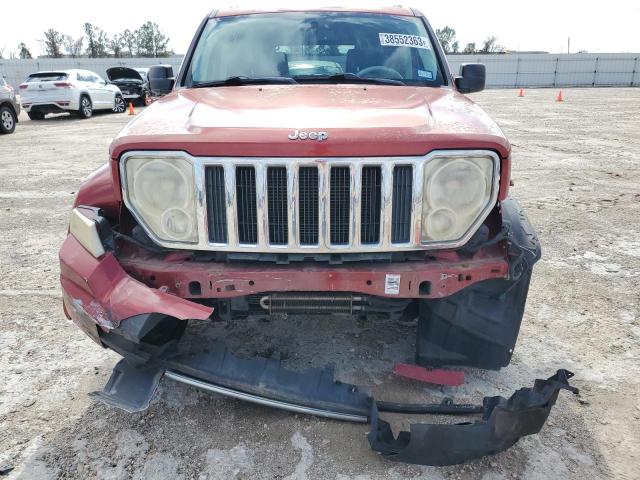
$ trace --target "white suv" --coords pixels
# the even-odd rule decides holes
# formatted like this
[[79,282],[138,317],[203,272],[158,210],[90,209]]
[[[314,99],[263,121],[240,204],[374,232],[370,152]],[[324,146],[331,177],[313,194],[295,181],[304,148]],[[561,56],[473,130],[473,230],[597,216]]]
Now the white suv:
[[90,71],[74,69],[33,73],[19,86],[21,104],[31,120],[42,120],[47,113],[54,113],[67,111],[76,113],[82,118],[90,118],[94,110],[109,109],[117,113],[125,112],[126,106],[121,92],[118,87],[107,82],[95,73]]

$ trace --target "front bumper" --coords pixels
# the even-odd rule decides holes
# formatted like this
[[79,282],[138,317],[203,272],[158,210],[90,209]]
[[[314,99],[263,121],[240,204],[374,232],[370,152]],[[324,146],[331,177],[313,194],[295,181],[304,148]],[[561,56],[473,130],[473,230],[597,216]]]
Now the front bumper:
[[[121,322],[136,315],[157,313],[180,319],[207,319],[214,310],[201,304],[213,299],[229,299],[268,292],[347,292],[388,298],[437,300],[451,297],[497,280],[518,281],[524,275],[530,274],[532,266],[540,256],[540,246],[528,221],[515,201],[503,201],[503,242],[490,242],[462,255],[458,252],[442,252],[424,260],[393,263],[356,263],[337,265],[319,263],[283,265],[268,263],[238,263],[196,261],[186,253],[154,254],[140,247],[122,249],[117,256],[112,250],[97,258],[87,251],[72,234],[68,235],[60,250],[61,278],[65,309],[68,316],[93,338],[97,339],[97,328],[108,331],[118,327]],[[525,292],[519,302],[524,309]]]
[[[176,381],[240,399],[300,413],[372,424],[368,438],[372,449],[392,460],[429,465],[450,465],[506,450],[523,436],[540,431],[561,388],[576,391],[567,383],[572,374],[563,370],[547,380],[537,380],[534,387],[518,390],[511,398],[485,397],[483,406],[447,405],[420,407],[425,413],[483,413],[483,418],[473,423],[443,425],[417,424],[395,438],[388,424],[379,418],[378,411],[391,411],[386,403],[376,401],[364,388],[335,381],[331,367],[297,372],[285,369],[278,358],[237,358],[221,342],[207,347],[205,352],[181,352],[175,346],[186,323],[180,320],[210,318],[213,309],[202,304],[211,299],[233,298],[263,292],[299,291],[305,288],[327,292],[357,292],[376,296],[419,299],[431,309],[423,329],[419,324],[417,363],[471,364],[457,354],[469,351],[469,338],[480,335],[486,369],[505,365],[510,358],[520,324],[531,269],[540,256],[540,246],[531,226],[515,201],[506,201],[501,204],[503,226],[500,236],[468,248],[465,252],[445,252],[421,262],[334,265],[317,263],[296,265],[250,264],[196,261],[186,253],[152,254],[140,247],[121,249],[117,255],[106,247],[106,253],[95,259],[71,233],[60,250],[61,278],[66,314],[98,343],[123,355],[104,390],[91,395],[98,400],[131,412],[146,410],[163,375]],[[436,320],[452,305],[463,314],[450,316],[451,323],[443,328]],[[400,276],[395,293],[388,290],[387,275]],[[444,334],[437,353],[427,341]],[[112,235],[96,216],[99,236]],[[485,319],[495,331],[484,328]],[[496,350],[487,357],[486,349]],[[417,406],[405,406],[408,412]]]
[[[148,408],[163,375],[175,381],[234,398],[298,413],[315,415],[337,420],[371,424],[367,437],[371,448],[389,460],[416,464],[440,466],[457,464],[501,452],[509,448],[525,436],[537,433],[542,429],[561,390],[565,389],[577,394],[578,390],[568,384],[573,373],[561,369],[553,376],[545,380],[537,379],[533,388],[520,388],[508,400],[500,396],[485,397],[482,406],[449,403],[420,405],[380,402],[373,398],[366,389],[336,381],[331,367],[295,372],[284,368],[278,358],[260,358],[242,359],[235,356],[219,341],[208,352],[197,354],[161,353],[145,365],[135,366],[126,359],[119,362],[104,389],[90,394],[94,399],[129,412],[139,412]],[[449,415],[482,414],[482,418],[472,423],[441,424],[418,423],[410,425],[410,431],[402,431],[395,437],[388,422],[379,418],[379,411]],[[106,343],[113,340],[106,334]]]
[[64,307],[67,316],[92,338],[99,342],[98,330],[109,331],[119,326],[122,321],[142,314],[158,313],[183,320],[192,319],[207,319],[211,314],[213,309],[169,294],[165,291],[147,286],[128,275],[112,253],[108,253],[96,260],[78,241],[73,235],[69,234],[60,251],[60,265]]

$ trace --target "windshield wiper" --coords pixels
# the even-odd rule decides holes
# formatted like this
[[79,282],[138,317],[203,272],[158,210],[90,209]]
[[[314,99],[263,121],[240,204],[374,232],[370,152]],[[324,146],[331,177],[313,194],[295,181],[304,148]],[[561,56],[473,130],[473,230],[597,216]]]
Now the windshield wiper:
[[365,77],[361,77],[352,73],[339,73],[341,74],[327,75],[312,75],[294,76],[295,80],[300,81],[312,81],[317,80],[326,81],[332,83],[366,83],[370,84],[393,85],[402,86],[406,85],[403,81],[395,79]]
[[296,80],[290,77],[258,77],[254,78],[245,76],[233,76],[223,80],[197,83],[192,85],[193,88],[199,88],[225,86],[259,85],[264,84],[293,84],[297,83]]

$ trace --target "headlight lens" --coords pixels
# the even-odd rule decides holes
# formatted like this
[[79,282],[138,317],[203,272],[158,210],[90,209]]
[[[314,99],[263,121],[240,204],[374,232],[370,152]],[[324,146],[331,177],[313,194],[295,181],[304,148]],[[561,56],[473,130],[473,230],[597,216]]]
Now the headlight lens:
[[438,157],[428,162],[424,170],[424,186],[422,220],[422,243],[438,241],[456,241],[465,235],[482,212],[486,210],[493,197],[494,163],[494,158],[489,156],[480,156],[476,157]]
[[176,242],[196,242],[198,238],[197,225],[195,221],[196,216],[195,183],[192,163],[182,158],[160,158],[130,157],[125,160],[126,183],[128,199],[134,211],[154,234],[163,241]]

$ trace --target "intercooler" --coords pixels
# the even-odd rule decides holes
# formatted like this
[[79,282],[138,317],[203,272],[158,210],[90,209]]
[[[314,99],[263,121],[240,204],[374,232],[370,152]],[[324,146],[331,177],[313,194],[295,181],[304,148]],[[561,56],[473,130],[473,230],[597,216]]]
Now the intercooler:
[[259,305],[271,315],[284,314],[352,314],[359,311],[364,310],[364,297],[355,295],[348,293],[309,293],[302,292],[298,293],[274,293],[260,297]]

